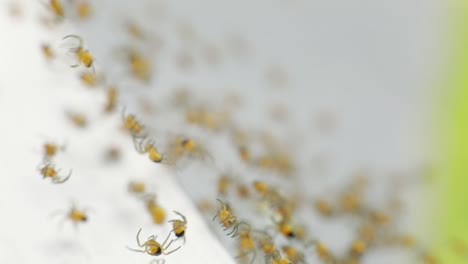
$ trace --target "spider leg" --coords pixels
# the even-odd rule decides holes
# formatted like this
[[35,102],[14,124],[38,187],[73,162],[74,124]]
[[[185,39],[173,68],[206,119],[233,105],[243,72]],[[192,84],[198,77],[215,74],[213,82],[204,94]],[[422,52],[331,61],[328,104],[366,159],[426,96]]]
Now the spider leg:
[[37,171],[38,169],[39,171],[48,166],[50,166],[50,162],[42,162],[42,163],[37,165],[36,167]]
[[136,238],[136,239],[139,247],[143,247],[144,246],[140,243],[139,236],[142,229],[141,227],[137,233]]
[[132,137],[135,149],[136,149],[138,153],[143,154],[145,153],[144,149],[142,143],[143,145],[143,140],[140,140],[136,137]]
[[253,254],[252,261],[251,259],[250,264],[254,264],[253,263],[256,258],[256,250],[254,250],[256,249],[252,250]]
[[232,236],[231,237],[233,238],[237,236],[238,234],[238,225],[234,225],[233,230],[234,231],[231,231],[228,235],[232,233]]
[[56,178],[54,178],[53,182],[57,184],[60,184],[65,182],[70,178],[72,174],[72,170],[71,169],[67,176],[64,176],[66,177],[62,179]]
[[146,253],[146,250],[133,249],[127,246],[126,248],[129,250],[137,252]]
[[235,257],[236,258],[241,258],[248,255],[248,254],[253,253],[253,256],[250,262],[248,263],[251,264],[254,262],[254,261],[256,257],[256,250],[251,250],[247,251]]
[[[175,236],[175,231],[173,230],[172,229],[169,233],[169,237],[171,233],[174,233]],[[172,241],[165,247],[168,248],[169,247],[172,242]]]
[[183,221],[186,225],[187,222],[186,217],[180,213],[174,210],[173,212],[180,216],[183,220]]
[[53,212],[48,216],[51,218],[56,217],[58,215],[62,215],[60,214],[64,215],[65,213],[65,211],[63,210],[57,210]]
[[171,240],[167,246],[165,247],[166,249],[170,247],[170,246],[173,242],[175,240]]
[[236,231],[236,226],[233,226],[232,230],[228,233],[225,235],[229,235],[228,236],[236,233],[237,229]]
[[223,208],[225,205],[220,199],[216,199],[221,205]]
[[62,40],[64,40],[68,38],[73,38],[78,39],[79,43],[79,46],[77,47],[82,47],[83,45],[83,41],[82,37],[81,37],[77,35],[68,35],[62,38]]
[[246,221],[242,221],[238,223],[237,226],[238,227],[242,225],[246,225],[248,229],[248,233],[249,231],[250,233],[251,227],[248,223],[244,222]]
[[[169,246],[165,247],[165,246],[172,232],[169,232],[168,236],[166,238],[161,246],[163,247],[161,248],[166,248]],[[172,243],[172,242],[173,241],[169,242]]]
[[182,247],[180,246],[175,249],[168,252],[164,252],[164,255],[168,255],[176,251]]

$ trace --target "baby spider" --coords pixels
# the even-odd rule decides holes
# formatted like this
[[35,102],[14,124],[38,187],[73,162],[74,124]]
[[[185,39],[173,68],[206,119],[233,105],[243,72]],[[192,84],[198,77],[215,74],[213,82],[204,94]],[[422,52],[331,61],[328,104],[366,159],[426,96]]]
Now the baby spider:
[[128,59],[130,64],[131,71],[134,77],[139,80],[141,81],[148,82],[151,80],[152,68],[151,62],[147,59],[149,58],[145,56],[136,51],[131,51],[130,50]]
[[59,18],[63,18],[64,16],[64,8],[62,4],[59,0],[50,0],[48,5],[50,9],[54,14],[55,15]]
[[90,17],[92,12],[92,8],[90,2],[81,0],[78,4],[77,3],[76,9],[78,16],[82,19],[86,19]]
[[97,86],[103,80],[102,76],[101,76],[97,74],[93,71],[93,72],[86,71],[86,72],[81,73],[79,77],[83,84],[89,88],[92,88]]
[[318,240],[314,239],[306,243],[306,247],[312,246],[315,247],[315,252],[319,259],[326,263],[334,263],[336,260],[335,256],[332,254],[327,245],[326,245]]
[[122,155],[120,148],[118,146],[110,145],[112,146],[108,146],[106,150],[105,149],[104,157],[106,161],[111,162],[116,162],[120,160]]
[[139,25],[131,21],[128,21],[125,25],[127,33],[132,37],[137,39],[142,40],[146,38],[146,36],[145,34]]
[[349,255],[353,256],[354,257],[359,257],[363,255],[366,251],[368,247],[367,243],[364,241],[360,239],[356,239],[351,245],[349,249]]
[[329,217],[335,214],[335,209],[331,202],[324,199],[319,199],[314,202],[314,206],[317,212],[321,215],[325,217]]
[[253,181],[253,186],[256,191],[263,197],[264,197],[268,196],[271,192],[271,188],[270,187],[266,182],[260,181],[255,181],[254,183]]
[[429,252],[423,252],[420,257],[422,261],[422,263],[427,264],[435,264],[440,263],[439,259],[433,254]]
[[251,194],[249,187],[243,183],[239,182],[237,182],[236,185],[237,195],[241,198],[250,198]]
[[51,142],[47,142],[43,144],[44,154],[44,160],[49,160],[53,158],[58,152],[58,151],[62,151],[65,150],[65,146],[63,145],[61,146],[55,143]]
[[106,99],[105,111],[108,113],[110,113],[114,111],[117,105],[118,99],[118,91],[116,87],[114,86],[110,86],[107,91],[106,97],[107,101]]
[[284,246],[283,245],[282,250],[286,255],[289,259],[293,261],[293,263],[297,264],[302,263],[306,263],[304,255],[301,251],[292,246]]
[[61,210],[55,212],[51,215],[54,216],[60,214],[64,215],[66,217],[62,220],[68,219],[67,218],[71,220],[75,227],[76,228],[79,223],[83,223],[88,221],[89,219],[86,212],[88,210],[84,209],[78,209],[75,204],[72,204],[72,205],[68,212],[65,212]]
[[118,54],[122,54],[126,62],[128,71],[129,71],[134,79],[147,83],[151,81],[153,71],[153,67],[149,56],[141,52],[135,48],[126,46],[127,47],[121,47],[117,49]]
[[128,185],[128,189],[130,193],[137,194],[144,194],[146,190],[146,186],[144,182],[138,181],[131,181]]
[[48,177],[51,178],[52,182],[55,184],[60,184],[65,182],[71,177],[72,171],[72,170],[64,177],[62,177],[59,175],[60,169],[58,170],[54,168],[56,167],[52,164],[50,163],[46,163],[39,167],[40,172],[43,177],[44,178]]
[[265,254],[266,255],[272,254],[276,251],[277,251],[276,245],[275,245],[272,237],[267,232],[263,231],[256,232],[260,234],[260,236],[258,240],[258,244],[261,249]]
[[279,251],[277,250],[273,252],[273,253],[265,255],[266,264],[291,264],[293,263],[289,258],[285,257],[281,257],[281,255]]
[[170,246],[174,240],[172,240],[166,245],[170,236],[170,232],[162,245],[156,241],[157,236],[153,235],[149,237],[148,237],[147,241],[142,244],[140,243],[139,236],[142,229],[140,228],[136,236],[137,243],[140,248],[143,248],[141,249],[133,249],[129,247],[126,247],[130,250],[137,252],[146,253],[153,256],[168,255],[178,250],[181,246],[178,247],[170,251],[167,251]]
[[217,217],[221,220],[218,222],[224,226],[224,231],[228,230],[228,229],[232,228],[232,229],[229,233],[225,234],[232,237],[236,237],[238,234],[238,229],[241,224],[247,224],[244,222],[239,222],[236,216],[233,215],[229,206],[221,201],[221,200],[217,199],[217,200],[220,204],[220,206],[217,212],[213,218],[212,221],[214,221]]
[[179,138],[178,142],[184,153],[188,154],[189,157],[194,158],[198,158],[204,160],[207,158],[212,162],[213,162],[213,158],[212,157],[206,149],[196,141],[194,139],[181,137],[183,138]]
[[247,256],[248,254],[252,253],[252,258],[248,264],[252,264],[255,260],[256,256],[256,251],[255,238],[251,229],[250,225],[246,224],[245,224],[247,227],[240,231],[239,234],[239,251],[240,255],[236,256],[236,258],[241,258],[244,260],[243,258]]
[[150,213],[154,223],[158,224],[162,224],[165,221],[166,217],[166,213],[165,209],[158,204],[156,200],[156,198],[154,194],[146,194],[144,198],[146,205],[147,208],[149,212]]
[[206,199],[202,199],[197,202],[197,206],[200,211],[204,213],[206,213],[212,211],[214,207],[214,205],[211,200]]
[[52,48],[49,44],[48,44],[45,43],[41,45],[41,48],[42,52],[47,60],[50,60],[54,58],[55,56],[54,52]]
[[296,238],[296,234],[294,229],[292,225],[289,222],[285,221],[281,221],[277,223],[276,226],[279,232],[285,236],[286,238],[291,239]]
[[159,151],[155,145],[155,143],[153,140],[145,138],[141,138],[133,137],[134,145],[136,150],[141,154],[148,154],[149,159],[154,162],[157,163],[162,163],[165,158],[165,156],[161,153]]
[[177,238],[183,237],[184,242],[185,244],[186,239],[185,234],[187,222],[186,217],[180,213],[176,211],[172,211],[176,214],[179,215],[182,219],[183,220],[176,219],[168,221],[168,222],[172,223],[173,227],[174,228],[170,231],[174,233]]
[[10,2],[8,5],[8,11],[9,15],[13,18],[21,18],[23,14],[23,9],[21,4],[19,3],[14,1],[10,1]]
[[127,130],[132,135],[134,139],[137,138],[145,138],[146,136],[144,133],[145,128],[142,123],[138,120],[134,114],[125,114],[125,107],[122,111],[122,118],[125,130]]
[[175,162],[177,162],[182,159],[185,152],[185,151],[181,144],[182,138],[182,137],[177,136],[179,137],[174,137],[173,139],[169,140],[167,148],[168,150],[168,155],[171,157],[169,158]]
[[85,67],[89,68],[92,67],[94,71],[93,63],[94,61],[93,55],[88,51],[90,50],[85,50],[83,47],[83,41],[82,37],[75,35],[68,35],[63,38],[63,40],[64,40],[68,38],[73,38],[78,40],[79,41],[79,45],[75,48],[71,48],[70,51],[71,52],[75,53],[78,60],[77,64],[70,66],[73,67],[78,67],[81,62]]
[[79,128],[85,128],[88,124],[88,120],[86,116],[82,113],[76,112],[68,112],[67,115],[72,124]]
[[244,145],[240,145],[239,147],[238,145],[238,153],[240,157],[244,162],[249,163],[250,163],[251,159],[250,152],[248,147]]
[[222,173],[224,174],[221,174],[218,180],[217,187],[218,185],[218,195],[222,195],[223,196],[227,195],[228,192],[232,184],[232,180],[231,176],[227,173]]

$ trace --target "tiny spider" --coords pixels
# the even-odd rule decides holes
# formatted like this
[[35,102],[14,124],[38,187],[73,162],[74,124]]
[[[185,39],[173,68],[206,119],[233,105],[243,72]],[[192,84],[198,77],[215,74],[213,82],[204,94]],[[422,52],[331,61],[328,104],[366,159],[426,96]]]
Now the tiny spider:
[[50,160],[60,151],[64,151],[65,149],[65,145],[60,145],[56,143],[52,142],[47,142],[43,144],[44,158],[45,161],[49,161]]
[[48,162],[39,167],[40,172],[43,177],[44,178],[48,177],[51,178],[52,182],[55,184],[60,184],[65,182],[71,177],[72,171],[72,170],[64,177],[63,177],[59,175],[60,169],[57,170],[53,164]]
[[217,212],[213,218],[212,221],[214,221],[217,217],[221,220],[218,222],[224,226],[224,231],[228,230],[228,229],[232,228],[232,229],[229,233],[225,234],[232,237],[236,237],[238,234],[238,230],[239,226],[243,224],[248,225],[244,222],[239,222],[237,217],[236,216],[232,214],[231,210],[228,205],[222,202],[221,200],[217,199],[217,200],[220,204],[220,206]]
[[182,237],[184,241],[184,245],[186,240],[185,233],[187,226],[187,221],[185,216],[180,213],[176,211],[172,211],[176,214],[179,215],[182,219],[183,220],[176,219],[168,221],[168,222],[172,223],[173,228],[172,228],[171,232],[173,232],[177,238],[178,238]]
[[236,258],[244,260],[245,257],[251,253],[252,257],[249,263],[250,264],[254,263],[256,256],[257,252],[256,251],[256,241],[250,226],[247,223],[247,228],[245,228],[239,232],[239,253],[240,253]]
[[169,251],[167,251],[170,246],[174,240],[172,240],[166,245],[169,239],[171,233],[169,233],[167,237],[163,243],[161,245],[160,243],[156,241],[157,237],[157,235],[152,235],[142,244],[140,243],[139,236],[142,229],[143,228],[140,228],[136,236],[137,243],[140,248],[143,248],[141,249],[133,249],[129,247],[126,247],[130,250],[137,252],[146,253],[153,256],[168,255],[178,250],[181,246]]
[[77,63],[76,64],[71,66],[72,67],[77,67],[82,63],[85,67],[94,69],[93,65],[94,61],[94,58],[90,51],[83,48],[83,44],[84,44],[83,38],[77,35],[68,35],[62,38],[64,40],[68,38],[72,38],[78,40],[79,43],[77,47],[73,48],[70,49],[70,52],[75,53],[77,59]]
[[147,209],[151,215],[153,222],[157,224],[161,224],[165,221],[166,217],[166,210],[156,201],[156,197],[155,195],[151,193],[147,193],[146,195],[145,193],[143,198],[146,204]]
[[277,250],[276,249],[273,253],[265,255],[265,260],[266,264],[291,264],[293,263],[290,259],[286,257],[282,257],[279,251]]
[[58,17],[63,18],[64,16],[64,8],[62,4],[59,0],[50,0],[48,6],[53,13]]
[[53,217],[57,215],[62,215],[64,216],[61,222],[62,225],[64,221],[68,219],[72,222],[75,228],[77,228],[78,224],[87,222],[89,219],[87,212],[91,209],[81,208],[80,210],[75,204],[74,202],[73,202],[70,209],[68,211],[60,210],[56,211],[50,215]]
[[122,112],[121,114],[124,128],[131,134],[134,139],[137,138],[143,139],[146,138],[144,125],[140,122],[134,114],[125,114],[126,108],[123,108]]
[[166,156],[159,151],[154,141],[150,139],[145,138],[147,137],[141,138],[133,137],[134,145],[134,146],[138,153],[143,154],[148,154],[149,159],[154,162],[157,163],[161,163],[166,161]]

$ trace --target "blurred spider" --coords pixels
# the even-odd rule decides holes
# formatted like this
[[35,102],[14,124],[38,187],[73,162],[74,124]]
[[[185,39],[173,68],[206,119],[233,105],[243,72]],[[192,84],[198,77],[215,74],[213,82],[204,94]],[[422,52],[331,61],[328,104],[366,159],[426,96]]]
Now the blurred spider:
[[40,166],[39,168],[41,175],[42,173],[43,178],[49,177],[55,185],[56,184],[60,184],[65,182],[71,177],[72,171],[71,169],[68,175],[67,175],[63,177],[59,175],[60,169],[58,171],[52,163],[47,162]]
[[68,38],[73,38],[79,40],[79,44],[76,48],[72,48],[71,47],[70,52],[76,53],[75,54],[78,60],[76,64],[71,66],[72,67],[78,67],[81,62],[85,67],[89,68],[92,67],[94,71],[94,69],[93,65],[94,59],[93,55],[90,52],[90,51],[83,48],[83,38],[77,35],[68,35],[62,38],[64,40]]

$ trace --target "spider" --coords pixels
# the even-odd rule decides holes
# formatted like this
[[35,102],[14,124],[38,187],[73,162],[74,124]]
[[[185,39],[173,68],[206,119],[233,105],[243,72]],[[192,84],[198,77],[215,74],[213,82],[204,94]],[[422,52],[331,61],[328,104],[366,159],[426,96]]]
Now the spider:
[[169,251],[167,251],[170,246],[174,240],[172,240],[166,245],[169,239],[171,233],[169,233],[167,237],[162,244],[156,241],[157,237],[157,235],[152,235],[142,244],[140,243],[139,236],[142,229],[143,228],[140,228],[136,236],[137,243],[140,248],[143,248],[141,249],[133,249],[129,247],[127,247],[129,250],[137,252],[146,253],[153,256],[168,255],[178,250],[181,246]]
[[182,218],[182,220],[176,219],[168,221],[168,222],[172,223],[173,227],[172,231],[170,232],[173,232],[177,238],[183,237],[184,242],[185,244],[186,239],[185,234],[187,222],[186,217],[180,213],[176,211],[173,212],[178,215]]

